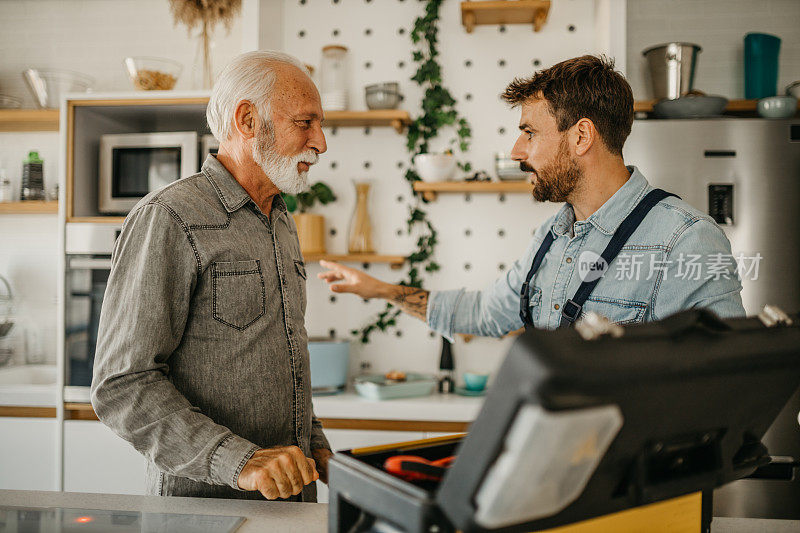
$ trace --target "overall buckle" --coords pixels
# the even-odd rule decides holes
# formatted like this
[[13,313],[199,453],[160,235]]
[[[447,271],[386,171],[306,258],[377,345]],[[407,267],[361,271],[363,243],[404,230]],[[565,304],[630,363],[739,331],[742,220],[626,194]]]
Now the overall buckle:
[[567,320],[571,323],[575,322],[580,315],[582,309],[582,305],[578,304],[574,301],[572,299],[568,299],[562,307],[562,317]]

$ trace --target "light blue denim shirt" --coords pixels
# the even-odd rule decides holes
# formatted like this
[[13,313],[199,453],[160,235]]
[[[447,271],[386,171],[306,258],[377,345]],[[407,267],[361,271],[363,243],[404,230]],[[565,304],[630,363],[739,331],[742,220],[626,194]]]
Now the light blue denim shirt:
[[[650,212],[617,256],[605,269],[599,282],[583,307],[583,312],[595,311],[620,324],[658,320],[676,312],[691,308],[708,308],[723,317],[744,316],[739,269],[726,236],[712,219],[678,198],[670,197],[658,203]],[[604,205],[584,221],[576,221],[573,208],[568,204],[538,228],[526,252],[507,273],[482,291],[452,290],[431,292],[428,305],[427,322],[430,328],[449,338],[456,333],[498,337],[524,326],[520,317],[520,291],[535,254],[548,231],[553,232],[555,239],[539,270],[531,281],[530,306],[534,327],[552,330],[560,325],[563,303],[574,296],[583,279],[591,280],[592,268],[621,223],[647,193],[653,188],[635,167],[627,167],[632,176]]]

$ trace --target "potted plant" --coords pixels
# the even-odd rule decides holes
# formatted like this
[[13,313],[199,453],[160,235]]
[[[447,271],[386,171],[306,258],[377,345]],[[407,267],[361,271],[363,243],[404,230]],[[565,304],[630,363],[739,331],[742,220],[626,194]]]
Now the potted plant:
[[322,215],[306,212],[317,203],[325,205],[337,199],[329,186],[321,182],[317,182],[311,186],[309,190],[295,195],[281,194],[289,212],[292,213],[298,233],[301,253],[306,254],[322,254],[326,252],[325,243],[325,221]]

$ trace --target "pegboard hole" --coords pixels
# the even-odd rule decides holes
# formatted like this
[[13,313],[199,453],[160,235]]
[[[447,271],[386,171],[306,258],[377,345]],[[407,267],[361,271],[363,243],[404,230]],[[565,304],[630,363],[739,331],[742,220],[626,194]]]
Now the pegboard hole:
[[464,63],[465,67],[469,68],[470,67],[472,66],[472,61],[468,59]]
[[304,30],[300,30],[298,33],[298,37],[301,38],[303,38],[305,36],[305,32]]
[[466,237],[470,237],[472,234],[472,230],[468,228],[469,229],[465,229],[464,233]]
[[498,270],[500,271],[504,271],[506,267],[507,266],[503,263],[499,263],[501,264],[498,264]]
[[331,339],[335,339],[336,337],[336,330],[332,328],[330,329],[329,330],[329,336]]
[[463,267],[465,271],[467,271],[471,270],[472,266],[470,263],[465,263]]
[[404,68],[406,64],[405,63],[404,61],[399,61],[398,64],[398,68]]
[[501,127],[498,128],[498,133],[501,135],[505,134],[506,132],[505,128],[501,126]]
[[505,33],[506,31],[506,26],[504,25],[500,25],[498,29],[499,33]]
[[533,66],[535,67],[539,67],[541,64],[541,60],[539,59],[534,59],[532,62]]
[[340,32],[340,30],[338,29],[334,29],[332,32],[332,36],[336,37],[339,36]]
[[500,59],[498,62],[498,66],[501,67],[505,67],[506,65],[506,61],[504,59]]
[[575,32],[576,30],[576,29],[575,25],[570,24],[567,28],[569,32]]
[[406,33],[406,29],[401,27],[397,31],[398,35],[404,35]]
[[333,295],[329,297],[329,302],[332,303],[336,303],[337,300],[335,295],[334,297]]
[[330,236],[336,236],[337,232],[336,228],[331,228],[329,231]]
[[499,231],[498,229],[498,236],[501,238],[505,236],[505,231],[504,229],[500,229]]
[[371,162],[369,161],[365,161],[363,164],[363,168],[365,169],[369,169],[371,166]]
[[366,69],[370,69],[372,67],[372,63],[368,61],[364,63],[365,70]]
[[366,28],[364,33],[365,33],[366,36],[370,36],[372,34],[372,30],[370,28]]
[[330,168],[332,169],[336,169],[338,164],[336,161],[332,161],[330,164]]
[[465,95],[465,100],[470,101],[472,100],[472,94],[468,93],[466,94]]

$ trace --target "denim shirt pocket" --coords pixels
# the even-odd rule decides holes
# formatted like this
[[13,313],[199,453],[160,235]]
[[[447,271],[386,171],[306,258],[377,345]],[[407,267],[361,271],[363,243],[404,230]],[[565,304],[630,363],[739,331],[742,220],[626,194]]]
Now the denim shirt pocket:
[[246,329],[264,315],[266,304],[265,284],[259,260],[243,260],[245,261],[217,262],[211,264],[213,319],[241,331]]
[[300,296],[302,312],[304,316],[307,303],[306,284],[307,274],[304,261],[295,259],[293,260],[297,276],[298,288]]
[[539,326],[538,322],[540,314],[541,308],[541,303],[542,293],[542,289],[534,286],[531,293],[530,298],[530,305],[529,303],[531,321],[533,322],[534,326]]
[[583,308],[583,312],[595,312],[607,318],[613,322],[622,325],[642,322],[645,313],[647,308],[647,304],[643,302],[618,298],[601,296],[590,296],[587,300]]

